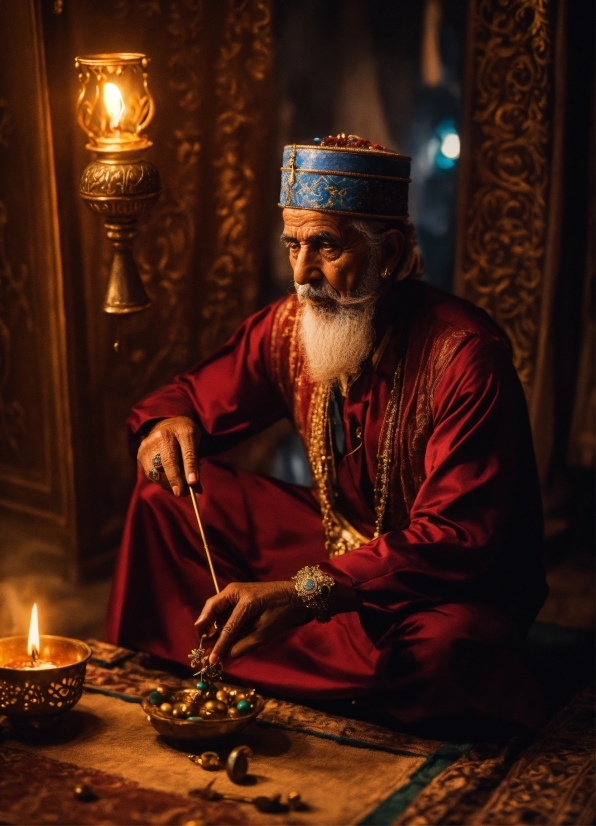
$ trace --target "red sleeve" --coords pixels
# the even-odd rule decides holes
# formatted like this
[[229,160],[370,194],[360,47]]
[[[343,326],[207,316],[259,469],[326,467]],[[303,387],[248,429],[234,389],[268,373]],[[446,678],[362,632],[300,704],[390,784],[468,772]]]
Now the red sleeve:
[[127,424],[132,443],[137,439],[141,428],[152,420],[188,415],[202,427],[201,455],[210,455],[219,453],[289,414],[281,394],[272,378],[270,344],[272,323],[278,304],[274,304],[248,318],[225,344],[209,357],[189,371],[179,376],[171,383],[151,393],[134,406],[127,420]]
[[320,567],[341,583],[344,594],[349,585],[353,589],[363,625],[373,640],[379,641],[397,613],[411,609],[413,603],[426,604],[469,598],[486,590],[486,583],[499,568],[514,518],[520,543],[540,544],[542,525],[538,486],[523,393],[506,347],[496,340],[485,342],[476,337],[467,341],[454,358],[435,392],[433,407],[433,430],[425,452],[425,477],[411,510],[409,526],[405,530],[388,532],[364,546],[332,560],[325,560]]

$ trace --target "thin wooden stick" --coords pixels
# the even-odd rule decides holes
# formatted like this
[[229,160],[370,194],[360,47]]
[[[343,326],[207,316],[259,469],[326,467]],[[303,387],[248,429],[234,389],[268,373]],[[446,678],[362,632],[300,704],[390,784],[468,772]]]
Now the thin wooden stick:
[[189,490],[198,525],[201,537],[214,584],[217,595],[220,593],[220,589],[216,577],[209,549],[207,543],[202,523],[194,490],[190,485]]

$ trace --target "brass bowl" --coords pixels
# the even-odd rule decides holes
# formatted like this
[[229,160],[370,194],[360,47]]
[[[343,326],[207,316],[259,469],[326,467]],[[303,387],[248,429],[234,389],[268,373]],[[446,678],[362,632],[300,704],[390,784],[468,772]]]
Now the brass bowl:
[[[149,702],[149,695],[153,692],[147,692],[142,699],[142,706],[155,730],[164,737],[179,740],[214,740],[232,735],[242,730],[258,717],[264,707],[264,700],[260,695],[256,695],[255,707],[248,713],[238,718],[225,718],[203,719],[199,722],[191,721],[180,718],[175,718],[165,714]],[[172,691],[168,697],[168,702],[186,702],[193,699],[197,693],[195,689],[181,689]]]
[[91,649],[84,642],[60,636],[42,635],[40,639],[40,659],[52,663],[55,667],[41,670],[28,670],[4,667],[12,661],[28,661],[27,636],[0,637],[0,715],[5,714],[11,721],[31,724],[42,723],[72,708],[79,700],[82,693],[87,662],[91,656]]

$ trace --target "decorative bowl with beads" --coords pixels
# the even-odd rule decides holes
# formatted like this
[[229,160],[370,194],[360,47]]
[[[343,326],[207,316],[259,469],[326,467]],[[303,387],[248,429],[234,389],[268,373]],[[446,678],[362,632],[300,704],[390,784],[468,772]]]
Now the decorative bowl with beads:
[[179,740],[212,740],[236,734],[255,720],[264,708],[264,699],[253,689],[247,689],[221,682],[211,684],[199,680],[194,688],[180,688],[160,685],[142,697],[142,708],[154,729],[164,737]]

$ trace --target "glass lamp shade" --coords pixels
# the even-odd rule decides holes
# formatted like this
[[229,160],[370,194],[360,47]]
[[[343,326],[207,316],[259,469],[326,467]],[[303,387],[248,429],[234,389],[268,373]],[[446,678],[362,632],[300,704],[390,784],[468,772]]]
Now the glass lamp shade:
[[148,58],[141,53],[92,54],[75,58],[75,66],[79,73],[80,90],[77,105],[77,117],[79,125],[88,137],[87,149],[101,153],[135,152],[150,147],[151,143],[143,132],[154,116],[154,102],[148,87]]

